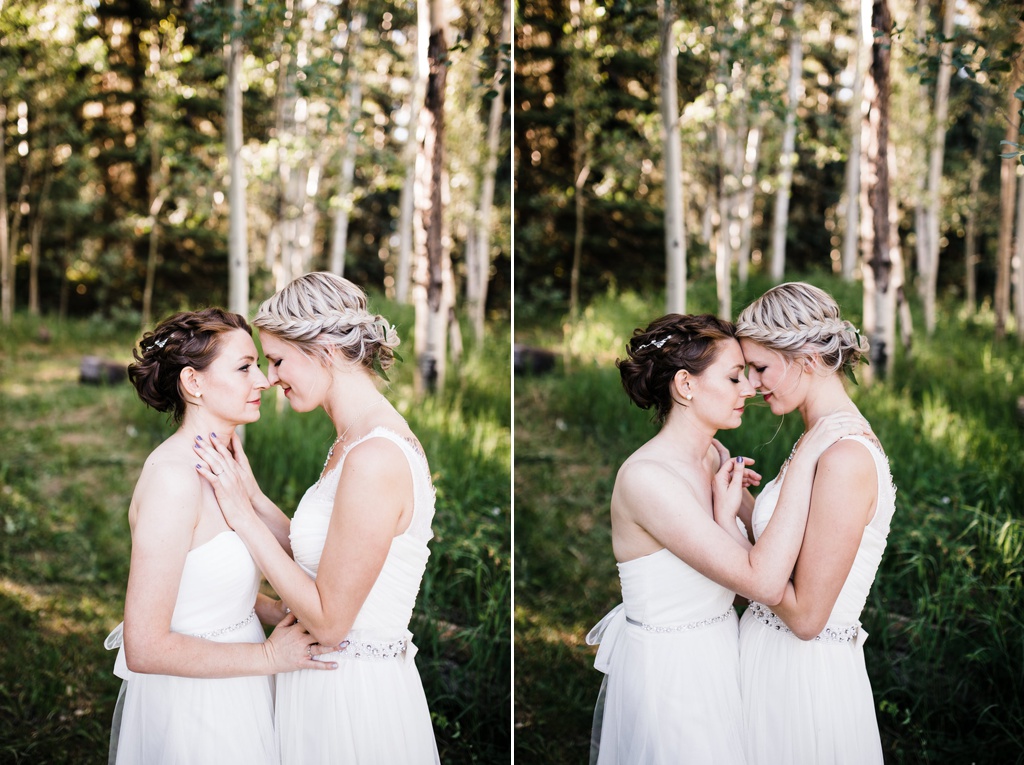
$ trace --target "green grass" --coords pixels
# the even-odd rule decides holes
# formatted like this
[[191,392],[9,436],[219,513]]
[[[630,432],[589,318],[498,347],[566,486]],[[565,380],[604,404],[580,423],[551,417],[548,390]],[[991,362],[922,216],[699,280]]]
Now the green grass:
[[[1024,474],[1018,462],[1024,451],[1024,425],[1016,414],[1017,397],[1024,395],[1024,354],[1014,340],[998,344],[992,340],[991,315],[961,318],[948,308],[932,340],[916,339],[912,358],[898,355],[886,383],[854,388],[852,394],[888,451],[897,487],[897,509],[887,549],[862,621],[871,637],[865,649],[887,763],[1024,763],[1024,581]],[[587,760],[593,709],[602,676],[593,667],[594,650],[583,643],[587,630],[621,598],[610,542],[608,502],[618,465],[656,431],[649,415],[628,404],[613,363],[631,332],[659,314],[662,303],[614,293],[588,306],[580,329],[564,338],[558,325],[517,327],[517,340],[549,347],[563,358],[554,375],[518,378],[515,385],[515,694],[516,752],[531,762],[573,763]],[[766,478],[775,474],[802,428],[798,415],[775,419],[764,407],[749,407],[741,429],[718,434],[731,451],[754,457]],[[860,288],[827,278],[808,277],[835,295],[851,320],[859,322]],[[714,296],[705,283],[690,292],[690,312],[714,311]],[[768,285],[753,284],[734,300],[738,309]]]
[[[128,363],[136,329],[97,321],[49,322],[17,315],[11,328],[0,335],[0,621],[5,627],[4,651],[0,652],[0,762],[105,762],[111,716],[120,681],[112,675],[113,656],[101,646],[106,633],[121,619],[130,548],[126,509],[145,456],[172,431],[164,416],[144,408],[128,384],[94,387],[77,383],[80,357],[90,354]],[[508,326],[493,326],[482,350],[468,351],[443,393],[419,402],[412,391],[412,310],[377,300],[377,308],[399,326],[406,361],[393,370],[390,397],[408,419],[428,455],[437,491],[435,537],[411,627],[420,650],[416,658],[434,720],[442,760],[447,763],[507,762],[510,747],[511,663],[511,467]],[[264,488],[289,514],[317,474],[334,435],[324,414],[279,411],[269,393],[261,421],[246,428],[247,453]],[[40,342],[39,327],[45,324],[51,336]]]

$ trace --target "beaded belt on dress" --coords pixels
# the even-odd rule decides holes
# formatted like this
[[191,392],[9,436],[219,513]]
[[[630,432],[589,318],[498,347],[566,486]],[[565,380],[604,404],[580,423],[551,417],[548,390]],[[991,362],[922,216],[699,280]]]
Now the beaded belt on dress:
[[[836,627],[826,626],[822,632],[807,642],[813,641],[836,644],[847,644],[853,642],[858,642],[858,638],[865,638],[867,634],[858,623],[845,627]],[[775,630],[793,635],[793,633],[777,615],[764,605],[755,601],[750,601],[748,609],[757,621]]]
[[626,621],[628,624],[639,627],[646,631],[654,633],[675,633],[688,631],[698,629],[722,622],[729,618],[736,612],[731,605],[728,610],[720,615],[713,617],[679,625],[667,626],[657,626],[635,620],[627,616]]
[[204,639],[210,639],[230,633],[240,629],[253,622],[256,618],[255,610],[252,610],[244,619],[230,626],[204,633],[193,635],[196,637]]
[[409,641],[405,638],[389,641],[380,641],[350,640],[348,644],[343,650],[331,655],[340,659],[359,660],[380,660],[395,659],[404,657],[409,647]]

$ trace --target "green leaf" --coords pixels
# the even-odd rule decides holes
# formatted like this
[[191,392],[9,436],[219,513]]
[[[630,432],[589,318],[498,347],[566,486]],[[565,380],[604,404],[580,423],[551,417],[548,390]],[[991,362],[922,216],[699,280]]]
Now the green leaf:
[[855,385],[859,386],[859,382],[857,380],[855,375],[851,364],[848,364],[843,367],[843,370],[847,378]]
[[389,378],[382,366],[380,359],[379,353],[375,352],[373,355],[372,366],[373,370],[386,382],[390,382]]

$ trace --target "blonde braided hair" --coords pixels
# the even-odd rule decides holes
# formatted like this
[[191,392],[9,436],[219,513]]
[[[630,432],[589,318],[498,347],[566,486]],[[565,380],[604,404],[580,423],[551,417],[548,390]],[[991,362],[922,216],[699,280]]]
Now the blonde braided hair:
[[259,329],[292,343],[309,355],[324,361],[328,359],[328,348],[339,348],[348,360],[383,374],[394,362],[395,350],[401,341],[394,327],[383,317],[368,311],[366,295],[357,285],[344,278],[328,272],[314,272],[298,277],[260,305],[252,324]]
[[777,352],[790,359],[806,358],[817,354],[826,370],[833,373],[843,370],[851,371],[869,352],[869,342],[852,323],[841,318],[838,304],[827,292],[804,282],[789,282],[770,289],[743,310],[736,323],[737,337],[747,339]]

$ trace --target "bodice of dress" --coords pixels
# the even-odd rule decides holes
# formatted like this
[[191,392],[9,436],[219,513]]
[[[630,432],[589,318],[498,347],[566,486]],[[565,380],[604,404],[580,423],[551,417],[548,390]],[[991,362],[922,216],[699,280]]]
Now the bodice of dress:
[[[876,468],[878,491],[875,513],[866,527],[851,570],[834,606],[828,621],[829,625],[844,625],[858,622],[886,546],[891,521],[895,508],[895,489],[886,456],[872,440],[861,436],[849,436],[845,438],[864,444],[871,454]],[[755,539],[760,537],[774,513],[779,497],[784,476],[780,476],[768,483],[757,497],[752,513],[752,522]]]
[[658,627],[668,627],[695,624],[721,615],[731,608],[736,593],[703,576],[667,549],[663,548],[657,552],[619,564],[618,568],[626,617],[636,623]]
[[253,610],[260,583],[260,573],[241,538],[233,530],[221,533],[202,545],[189,551],[182,574],[176,602],[171,621],[171,630],[179,633],[199,635],[213,640],[216,636],[211,634],[230,627],[248,618]]
[[[254,611],[261,575],[246,546],[234,531],[225,531],[187,553],[170,626],[171,631],[219,642],[251,641],[262,638],[263,633]],[[105,646],[108,650],[119,649],[113,674],[125,680],[132,675],[127,666],[123,646],[123,621],[106,637]]]
[[[297,508],[291,523],[290,538],[294,559],[311,577],[316,578],[332,513],[338,484],[348,452],[368,438],[386,438],[399,446],[406,457],[413,477],[414,495],[413,517],[407,530],[394,538],[382,569],[353,624],[353,631],[367,631],[383,634],[399,634],[407,630],[429,555],[428,543],[433,536],[431,527],[435,506],[435,496],[426,459],[414,444],[392,431],[379,426],[347,447],[337,465],[305,493]],[[365,512],[373,512],[374,508],[370,507]]]

